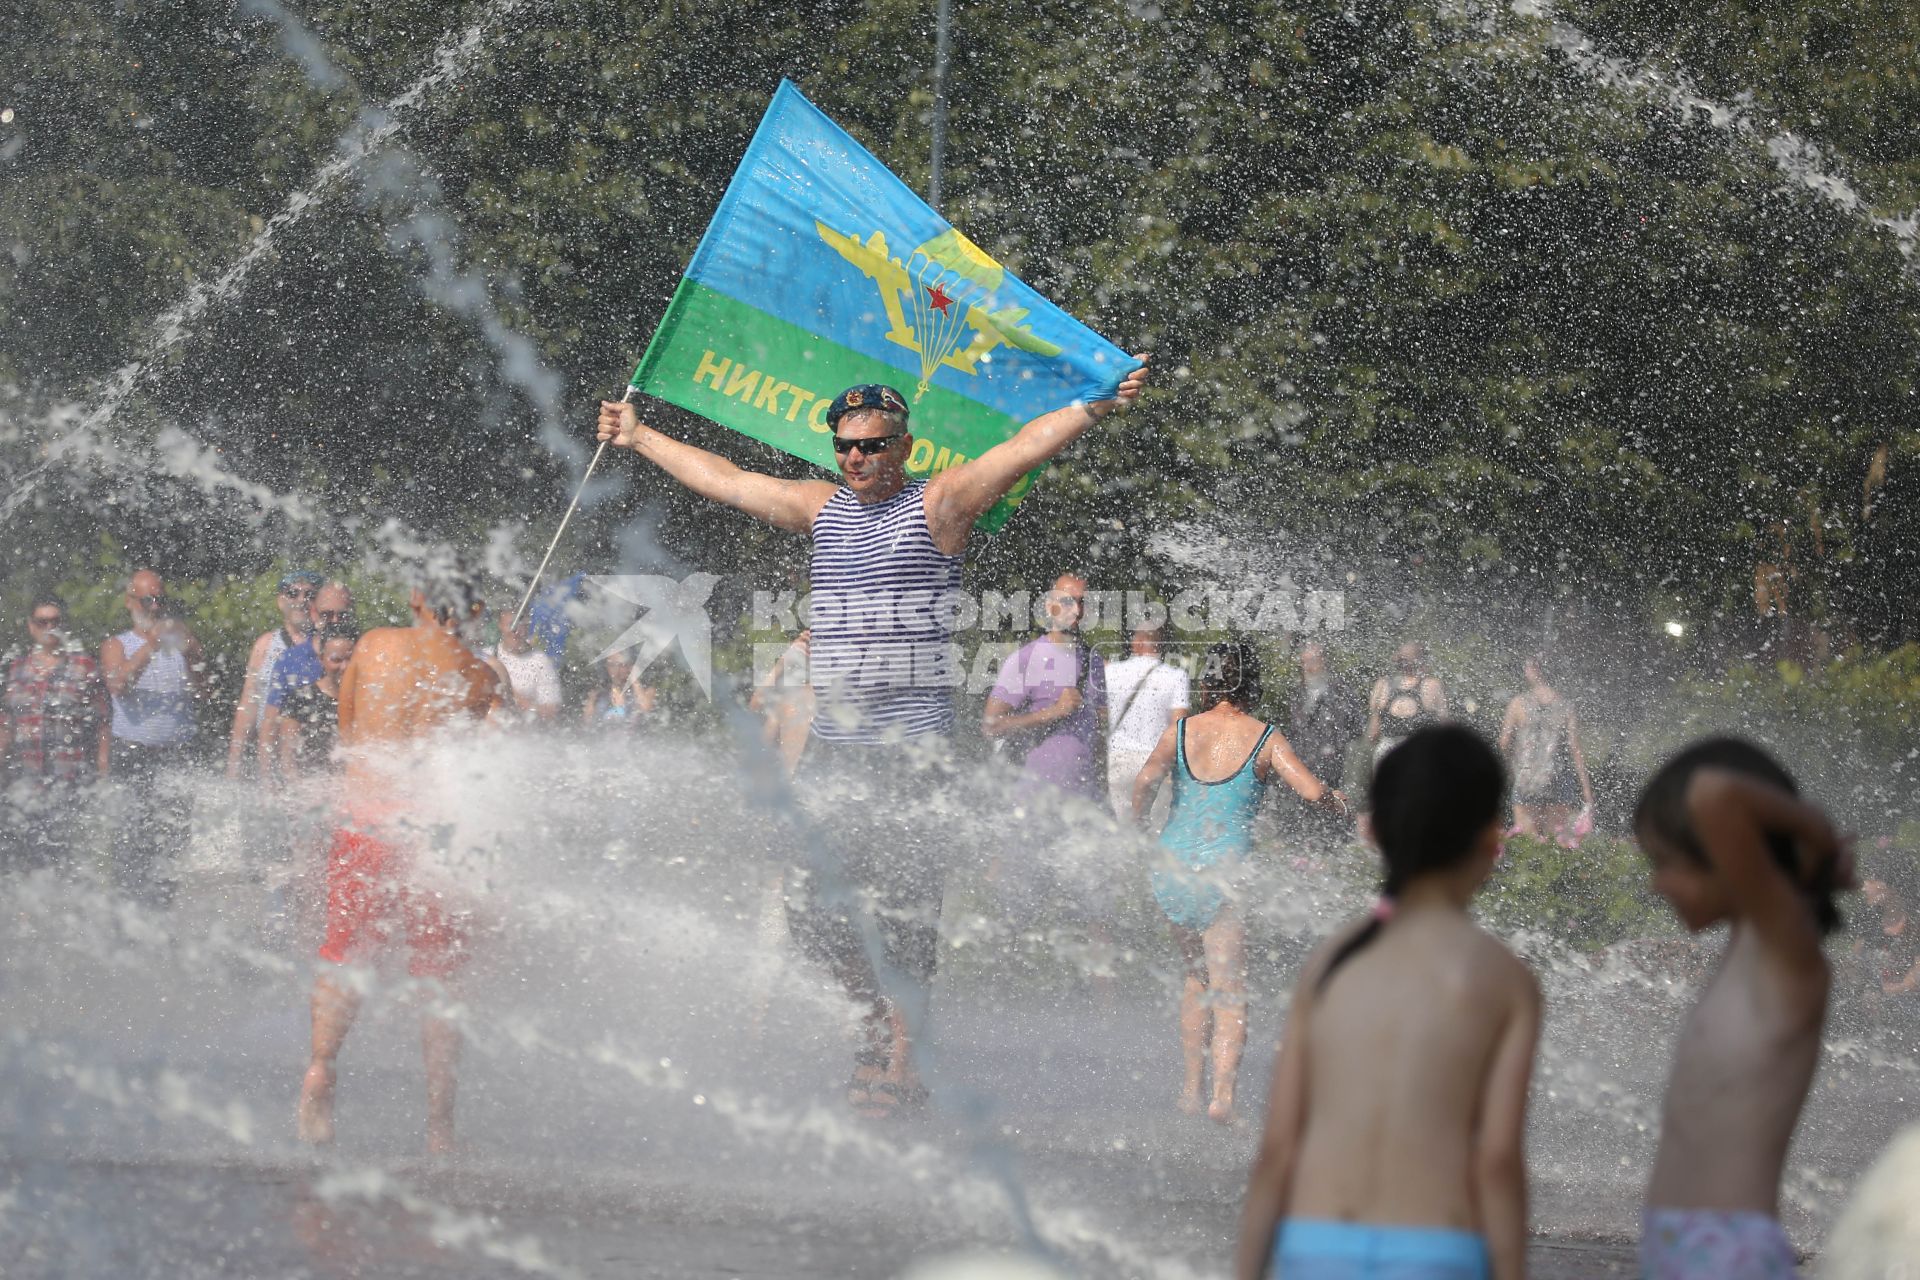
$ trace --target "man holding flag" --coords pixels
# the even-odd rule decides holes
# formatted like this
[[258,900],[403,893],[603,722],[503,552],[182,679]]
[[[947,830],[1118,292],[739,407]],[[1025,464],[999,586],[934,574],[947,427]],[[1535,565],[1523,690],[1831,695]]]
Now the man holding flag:
[[836,828],[799,877],[789,900],[790,927],[803,948],[826,964],[866,1013],[867,1034],[850,1087],[850,1102],[865,1115],[885,1115],[922,1092],[911,1060],[910,1016],[923,1009],[937,960],[938,922],[944,875],[930,841],[903,804],[912,771],[937,758],[953,719],[952,610],[939,605],[959,591],[961,560],[973,525],[1030,473],[1047,464],[1104,417],[1132,406],[1146,384],[1146,356],[1108,399],[1073,403],[1042,414],[981,455],[922,480],[910,480],[906,464],[913,451],[907,398],[892,387],[868,383],[840,392],[825,415],[842,481],[781,479],[757,473],[642,424],[630,403],[602,402],[598,437],[637,452],[692,491],[812,540],[810,660],[820,702],[800,769],[801,793],[833,792]]

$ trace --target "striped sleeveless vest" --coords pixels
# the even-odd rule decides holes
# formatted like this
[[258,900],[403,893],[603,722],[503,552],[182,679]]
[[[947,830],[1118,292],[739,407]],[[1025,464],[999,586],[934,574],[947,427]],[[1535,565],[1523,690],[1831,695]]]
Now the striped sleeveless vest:
[[848,488],[840,488],[816,516],[812,528],[809,671],[818,699],[811,732],[822,741],[871,745],[950,730],[953,719],[952,691],[960,678],[951,640],[960,587],[962,557],[942,554],[932,540],[924,509],[925,482],[914,482],[886,501],[863,505]]

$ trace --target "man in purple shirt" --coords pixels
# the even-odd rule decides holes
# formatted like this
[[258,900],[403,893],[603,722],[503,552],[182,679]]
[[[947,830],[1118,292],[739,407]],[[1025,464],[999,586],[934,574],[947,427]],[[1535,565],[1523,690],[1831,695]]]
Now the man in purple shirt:
[[1078,633],[1088,584],[1075,575],[1061,575],[1045,598],[1046,631],[1005,659],[985,709],[981,730],[989,739],[1007,739],[1017,748],[1024,747],[1023,768],[1027,776],[1073,794],[1095,798],[1106,777],[1100,749],[1106,714],[1104,661],[1081,641]]
[[[1010,847],[994,860],[987,875],[1006,910],[1015,918],[1032,911],[1066,924],[1085,936],[1097,956],[1112,952],[1106,923],[1115,910],[1118,879],[1100,857],[1090,858],[1080,842],[1059,839],[1061,814],[1046,801],[1072,795],[1099,803],[1107,774],[1104,738],[1107,716],[1104,662],[1078,636],[1088,583],[1076,575],[1061,575],[1045,598],[1046,631],[1007,657],[985,708],[981,730],[990,739],[1007,739],[1012,750],[1022,751],[1023,786],[1017,800],[1041,812],[1009,827]],[[1112,978],[1098,975],[1093,982],[1105,1002],[1112,999]]]

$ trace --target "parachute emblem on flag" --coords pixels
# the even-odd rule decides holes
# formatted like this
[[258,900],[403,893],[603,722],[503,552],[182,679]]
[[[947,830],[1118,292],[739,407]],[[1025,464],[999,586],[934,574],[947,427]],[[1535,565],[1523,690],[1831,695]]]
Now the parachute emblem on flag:
[[[1003,267],[957,230],[949,229],[914,249],[904,262],[890,254],[884,231],[876,230],[864,241],[815,221],[820,238],[876,283],[889,324],[886,339],[918,354],[920,374],[914,401],[925,395],[937,370],[944,366],[977,377],[979,363],[1002,344],[1050,359],[1062,351],[1022,325],[1029,310],[1014,305],[992,311],[993,296],[1005,275]],[[963,348],[961,341],[970,332],[972,336]]]

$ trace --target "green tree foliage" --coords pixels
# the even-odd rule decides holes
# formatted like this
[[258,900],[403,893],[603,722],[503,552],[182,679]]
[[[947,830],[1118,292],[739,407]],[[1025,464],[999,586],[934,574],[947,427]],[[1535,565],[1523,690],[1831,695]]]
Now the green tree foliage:
[[[1658,590],[1740,609],[1775,528],[1813,526],[1837,576],[1820,607],[1852,610],[1848,564],[1901,553],[1916,531],[1861,525],[1862,477],[1876,445],[1893,445],[1895,475],[1914,467],[1915,286],[1890,234],[1786,183],[1754,141],[1589,78],[1550,46],[1543,24],[1497,8],[1372,0],[1356,4],[985,0],[957,5],[947,213],[1011,268],[1121,342],[1157,351],[1161,370],[1144,412],[1078,445],[983,558],[994,576],[1039,579],[1063,562],[1139,574],[1148,536],[1174,518],[1233,519],[1347,556],[1421,565],[1428,578],[1639,602]],[[134,445],[177,423],[242,477],[312,496],[337,552],[385,515],[464,535],[524,513],[546,519],[579,463],[542,440],[540,406],[430,277],[411,219],[440,214],[434,241],[554,372],[566,426],[584,436],[592,405],[631,369],[779,77],[790,77],[912,184],[927,180],[933,5],[897,0],[777,6],[764,0],[547,0],[494,22],[469,66],[406,118],[407,171],[377,161],[277,239],[270,259],[172,351],[113,427]],[[211,0],[99,8],[31,0],[3,58],[10,124],[0,125],[0,372],[28,439],[0,457],[13,472],[47,433],[33,414],[139,354],[150,318],[234,258],[355,125],[419,74],[446,32],[485,17],[487,6],[333,0],[298,11],[343,78],[316,86],[287,54],[274,22]],[[1915,191],[1915,17],[1887,3],[1677,6],[1593,0],[1566,11],[1622,56],[1685,65],[1705,92],[1733,100],[1750,88],[1891,211]],[[98,488],[26,513],[16,572],[96,525],[200,572],[300,549],[317,531],[186,487],[103,509]],[[590,512],[568,556],[598,566],[631,549],[637,510],[666,550],[718,572],[793,568],[784,542],[621,463],[623,493]],[[798,475],[803,466],[665,410],[662,421],[751,465]]]

